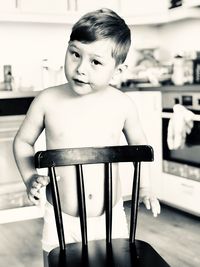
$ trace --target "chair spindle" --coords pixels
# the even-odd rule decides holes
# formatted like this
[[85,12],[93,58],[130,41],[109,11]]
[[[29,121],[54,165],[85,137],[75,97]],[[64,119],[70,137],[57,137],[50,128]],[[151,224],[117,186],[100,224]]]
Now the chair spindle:
[[105,209],[106,227],[106,241],[107,245],[110,244],[111,244],[112,234],[112,163],[106,163],[105,166]]
[[87,236],[87,225],[86,210],[85,197],[84,182],[82,165],[80,164],[78,165],[76,165],[77,181],[78,198],[79,212],[80,222],[81,228],[82,242],[83,246],[87,246],[88,241]]
[[131,203],[131,209],[130,226],[130,243],[133,244],[135,243],[135,239],[137,222],[138,205],[139,199],[139,195],[140,177],[140,169],[141,163],[139,162],[135,162],[134,165],[135,170],[133,180],[132,198]]
[[54,209],[56,224],[57,231],[58,235],[59,244],[61,251],[64,251],[65,249],[65,241],[63,223],[62,216],[62,212],[59,195],[58,190],[58,186],[56,176],[55,168],[54,166],[49,168],[50,183],[51,187],[52,197]]

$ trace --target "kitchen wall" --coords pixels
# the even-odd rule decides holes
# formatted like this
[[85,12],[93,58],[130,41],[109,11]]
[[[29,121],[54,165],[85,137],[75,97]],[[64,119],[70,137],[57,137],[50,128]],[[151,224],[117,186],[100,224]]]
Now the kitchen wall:
[[165,24],[164,25],[159,27],[158,29],[158,33],[160,46],[164,49],[168,50],[171,54],[172,56],[176,54],[181,52],[193,50],[200,51],[200,37],[199,33],[200,25],[200,19],[189,19],[191,20],[178,21],[173,23]]
[[35,90],[40,90],[42,87],[42,59],[47,58],[53,59],[57,63],[63,65],[65,53],[71,27],[72,26],[60,24],[51,24],[29,23],[2,23],[1,21],[0,26],[1,39],[0,46],[0,81],[4,80],[3,79],[3,65],[10,64],[12,65],[13,75],[18,85],[19,81],[24,87],[28,86],[33,85]]
[[[16,23],[8,22],[0,22],[0,31],[1,35],[0,50],[0,81],[3,81],[3,65],[10,64],[12,65],[13,74],[17,88],[19,85],[25,87],[34,86],[34,90],[40,90],[43,88],[42,77],[42,59],[47,58],[54,59],[56,63],[63,65],[65,53],[69,36],[71,25],[58,24],[48,23],[50,24],[40,23],[24,23],[20,22]],[[141,26],[131,26],[133,43],[129,56],[128,61],[130,65],[133,65],[137,57],[137,53],[135,53],[135,48],[146,47],[154,47],[159,46],[163,48],[164,53],[168,52],[164,55],[172,56],[182,50],[200,50],[200,38],[198,33],[200,26],[200,20],[187,20],[168,24],[159,27]]]

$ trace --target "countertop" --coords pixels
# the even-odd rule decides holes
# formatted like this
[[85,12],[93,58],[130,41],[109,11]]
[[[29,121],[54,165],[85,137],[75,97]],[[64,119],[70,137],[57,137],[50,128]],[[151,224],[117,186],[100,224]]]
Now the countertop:
[[139,91],[161,91],[162,93],[167,92],[175,92],[179,91],[186,92],[190,91],[191,92],[200,92],[200,84],[194,85],[188,85],[178,86],[170,85],[164,86],[152,87],[148,86],[143,87],[138,86],[132,87],[123,87],[119,89],[124,92]]
[[[179,91],[186,92],[200,92],[200,84],[195,84],[197,85],[190,85],[176,86],[172,85],[162,86],[157,86],[153,87],[149,86],[144,86],[146,87],[141,86],[141,87],[137,85],[138,86],[123,87],[119,89],[124,92],[139,91],[161,91],[162,93],[167,92],[175,92]],[[0,99],[17,98],[30,97],[35,96],[41,91],[2,91],[4,90],[0,91]]]
[[22,91],[24,92],[20,91],[2,91],[4,90],[0,91],[0,99],[16,98],[32,97],[32,96],[34,97],[35,96],[40,92],[38,91]]

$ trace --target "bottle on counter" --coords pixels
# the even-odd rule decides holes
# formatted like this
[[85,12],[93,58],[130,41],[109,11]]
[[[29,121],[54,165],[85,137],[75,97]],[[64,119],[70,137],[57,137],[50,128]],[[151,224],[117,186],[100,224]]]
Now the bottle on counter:
[[175,85],[179,85],[179,86],[184,84],[185,80],[184,79],[184,60],[182,56],[178,55],[174,57],[173,68],[172,81]]
[[11,65],[4,65],[4,90],[11,91],[13,89],[12,86],[13,81],[12,70]]

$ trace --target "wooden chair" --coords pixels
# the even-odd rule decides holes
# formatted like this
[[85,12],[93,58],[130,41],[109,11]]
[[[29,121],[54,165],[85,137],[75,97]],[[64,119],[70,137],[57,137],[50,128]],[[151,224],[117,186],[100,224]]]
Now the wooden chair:
[[[139,240],[135,240],[137,217],[140,174],[140,166],[142,161],[153,161],[153,147],[140,145],[142,146],[121,146],[81,148],[75,148],[51,150],[37,152],[35,156],[35,162],[36,168],[48,168],[49,172],[56,223],[59,242],[59,247],[52,250],[49,254],[48,259],[50,267],[105,267],[128,267],[132,266],[137,267],[170,267],[164,260],[148,243]],[[87,222],[84,189],[84,181],[82,169],[82,164],[96,164],[99,163],[105,163],[105,206],[106,240],[87,241]],[[131,213],[130,224],[130,237],[126,239],[112,239],[112,162],[134,162],[133,184]],[[55,170],[55,166],[68,166],[75,165],[77,173],[77,181],[79,196],[78,195],[79,207],[80,223],[82,238],[82,242],[74,243],[65,245],[65,241],[60,202]]]

